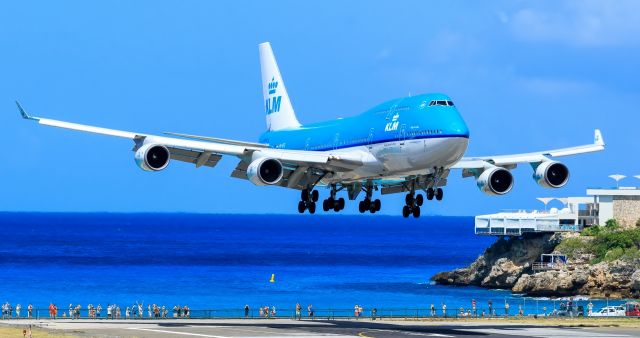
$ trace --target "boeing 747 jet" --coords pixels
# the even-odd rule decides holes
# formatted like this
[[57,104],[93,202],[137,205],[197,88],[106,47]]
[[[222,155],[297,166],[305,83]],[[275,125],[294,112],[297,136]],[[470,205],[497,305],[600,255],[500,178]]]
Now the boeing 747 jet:
[[279,186],[300,191],[300,199],[297,205],[297,212],[314,214],[319,197],[318,187],[327,187],[329,195],[322,203],[322,210],[337,212],[345,208],[345,198],[337,196],[344,191],[349,200],[354,201],[363,194],[358,206],[361,213],[381,211],[381,200],[373,197],[376,191],[385,194],[404,193],[405,203],[401,213],[405,217],[419,217],[424,200],[442,200],[450,172],[459,170],[463,177],[474,177],[480,190],[487,195],[505,195],[513,189],[513,177],[510,171],[521,163],[530,164],[533,170],[533,180],[544,188],[561,188],[569,179],[569,168],[555,159],[559,157],[601,151],[605,147],[600,131],[596,129],[594,143],[575,147],[511,155],[464,157],[469,141],[469,129],[451,98],[442,94],[423,94],[386,101],[356,116],[318,123],[303,125],[297,119],[270,45],[267,41],[259,46],[267,130],[260,137],[258,143],[166,132],[163,136],[110,129],[31,116],[17,103],[23,117],[44,125],[130,139],[134,142],[135,162],[144,171],[159,171],[166,168],[171,160],[191,163],[197,167],[214,167],[223,156],[235,157],[240,160],[230,176],[250,181],[257,186]]

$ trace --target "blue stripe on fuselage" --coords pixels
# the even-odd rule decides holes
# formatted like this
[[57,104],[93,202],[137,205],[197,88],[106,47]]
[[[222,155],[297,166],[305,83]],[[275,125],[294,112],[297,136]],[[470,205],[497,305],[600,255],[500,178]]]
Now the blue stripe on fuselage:
[[448,96],[441,94],[426,94],[387,101],[363,113],[356,116],[306,125],[299,128],[267,132],[261,135],[260,142],[269,144],[273,148],[320,151],[345,148],[404,140],[452,137],[469,138],[469,130],[455,106],[429,106],[430,102],[436,100],[451,100]]

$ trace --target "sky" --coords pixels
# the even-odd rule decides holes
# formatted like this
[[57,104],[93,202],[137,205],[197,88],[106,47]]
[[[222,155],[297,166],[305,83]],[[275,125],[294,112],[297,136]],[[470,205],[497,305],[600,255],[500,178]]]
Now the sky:
[[[640,174],[638,155],[640,123],[640,1],[440,1],[17,1],[0,3],[0,141],[4,145],[0,168],[0,211],[22,211],[258,213],[295,213],[299,192],[275,187],[258,187],[229,175],[239,160],[226,156],[215,169],[174,162],[161,172],[144,172],[135,166],[131,141],[46,127],[20,119],[13,100],[18,99],[32,115],[151,134],[167,131],[253,141],[266,129],[257,44],[270,40],[297,116],[303,124],[357,114],[387,100],[412,94],[442,92],[452,97],[472,132],[467,155],[509,154],[592,143],[594,128],[601,129],[608,148],[603,152],[564,159],[572,174],[565,189],[546,190],[531,180],[532,168],[523,164],[513,171],[516,185],[510,194],[500,197],[486,196],[478,190],[473,178],[462,178],[460,171],[452,171],[443,201],[426,203],[421,213],[440,215],[473,215],[501,210],[542,208],[536,197],[583,196],[587,187],[615,185],[608,175],[618,173],[629,176],[622,185],[640,185],[633,175]],[[382,214],[400,215],[404,195],[384,195]],[[344,212],[357,214],[357,203],[350,202]],[[329,192],[321,188],[322,199]]]

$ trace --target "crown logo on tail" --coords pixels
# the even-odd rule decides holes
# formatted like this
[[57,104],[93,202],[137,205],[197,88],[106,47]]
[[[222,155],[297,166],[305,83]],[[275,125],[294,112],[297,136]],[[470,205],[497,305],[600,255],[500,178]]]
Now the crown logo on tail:
[[278,86],[278,82],[274,80],[274,78],[273,76],[271,82],[268,83],[268,91],[269,95],[274,94],[275,94],[276,90]]

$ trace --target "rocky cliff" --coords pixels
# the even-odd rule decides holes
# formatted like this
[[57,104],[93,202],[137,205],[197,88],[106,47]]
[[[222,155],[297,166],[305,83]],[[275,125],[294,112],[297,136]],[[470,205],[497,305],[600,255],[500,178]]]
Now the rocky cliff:
[[553,252],[564,238],[578,236],[574,234],[558,234],[529,234],[521,238],[500,239],[491,246],[471,264],[467,267],[448,272],[441,272],[431,278],[435,283],[446,285],[472,285],[493,288],[506,289],[532,296],[556,296],[589,295],[596,297],[626,298],[640,296],[640,261],[626,261],[618,260],[590,265],[589,255],[578,255],[572,258],[571,263],[566,269],[532,273],[531,262],[538,261],[541,254]]

